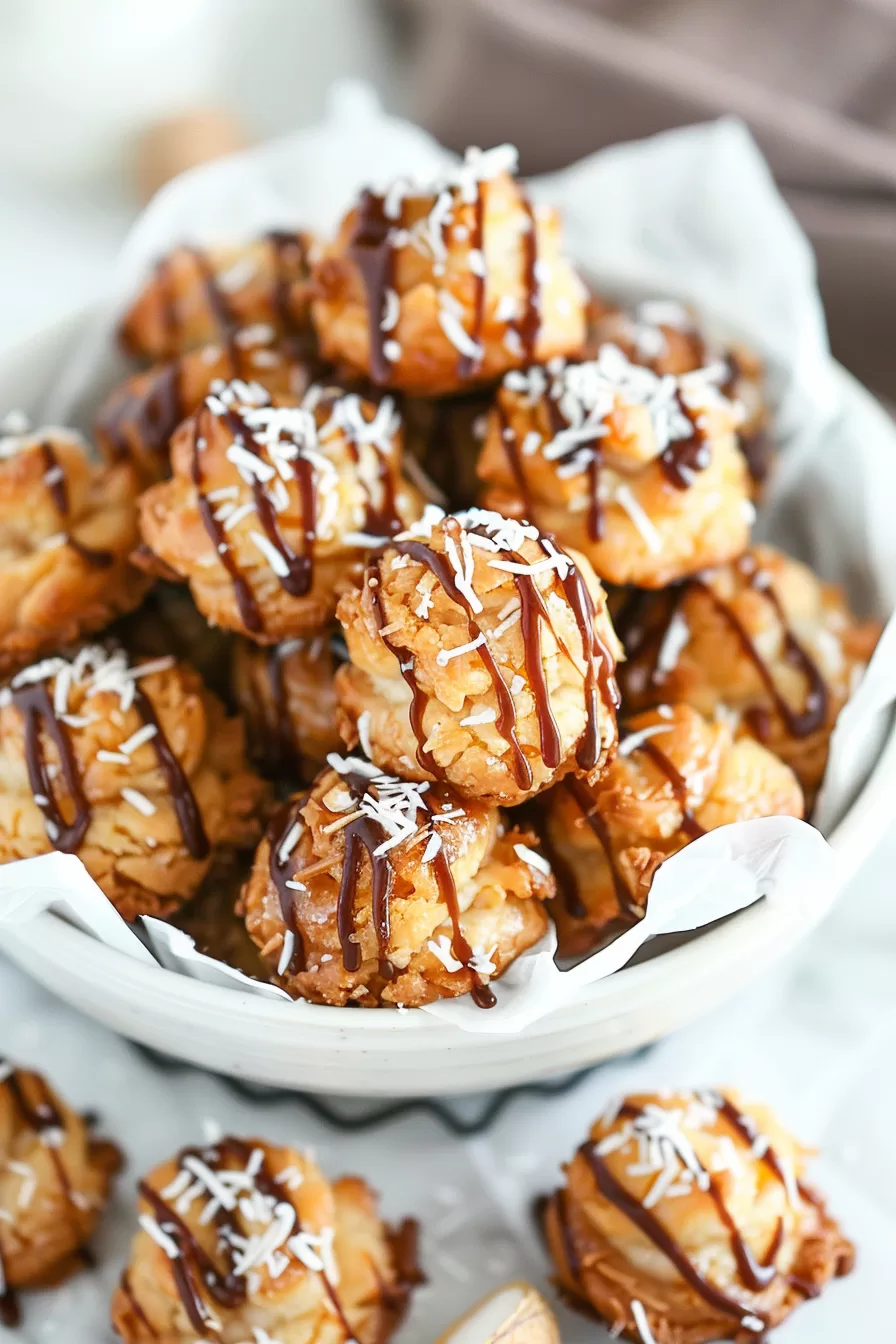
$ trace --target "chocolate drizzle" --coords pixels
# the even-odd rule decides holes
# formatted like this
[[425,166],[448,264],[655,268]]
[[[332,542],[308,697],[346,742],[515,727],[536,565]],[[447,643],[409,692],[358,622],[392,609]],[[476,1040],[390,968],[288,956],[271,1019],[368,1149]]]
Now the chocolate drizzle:
[[[68,519],[70,504],[66,479],[52,443],[47,440],[40,442],[40,450],[44,466],[44,478],[55,508],[63,519]],[[69,531],[65,533],[65,544],[82,558],[90,567],[102,569],[111,567],[115,558],[112,552],[90,548],[74,538]]]
[[[133,432],[141,448],[152,454],[161,455],[166,452],[172,435],[186,414],[181,387],[181,361],[174,359],[145,375],[150,381],[143,391],[132,391],[126,384],[116,399],[104,412],[98,423],[98,428],[108,441],[116,458],[123,459],[129,455],[129,428]],[[232,376],[236,375],[235,367]]]
[[44,465],[44,471],[45,481],[50,492],[55,508],[62,518],[67,518],[69,511],[69,505],[67,485],[64,473],[59,463],[52,442],[45,440],[39,445]]
[[[700,1297],[721,1314],[741,1320],[748,1310],[745,1306],[719,1289],[703,1276],[658,1218],[620,1184],[612,1174],[592,1143],[586,1143],[579,1150],[590,1168],[601,1195],[628,1218],[673,1264],[681,1276]],[[725,1210],[733,1248],[736,1244],[748,1255],[751,1266],[761,1273]],[[717,1191],[714,1200],[718,1209],[725,1208]],[[709,1194],[716,1189],[711,1183]],[[761,1286],[767,1286],[768,1278]],[[741,1268],[740,1257],[736,1257]]]
[[210,846],[196,800],[189,782],[160,724],[151,701],[138,686],[135,690],[134,705],[146,725],[154,726],[156,731],[151,740],[161,770],[169,790],[185,844],[191,856],[198,861],[207,858],[210,853]]
[[651,739],[646,739],[639,744],[637,749],[644,752],[666,777],[670,784],[682,814],[680,828],[690,839],[695,839],[705,834],[706,830],[698,821],[690,805],[688,783],[665,753]]
[[370,190],[365,190],[360,198],[355,229],[350,245],[350,255],[361,273],[367,294],[369,314],[370,374],[373,383],[381,385],[388,381],[391,365],[385,354],[385,340],[382,324],[385,313],[386,294],[392,283],[394,253],[391,237],[392,223],[386,214],[384,198]]
[[[12,690],[12,702],[23,717],[25,734],[25,756],[30,788],[45,819],[48,835],[54,847],[62,852],[73,853],[79,849],[90,823],[91,809],[84,792],[79,770],[65,726],[57,719],[49,689],[43,681],[24,684]],[[55,743],[66,788],[74,805],[74,816],[67,821],[57,802],[41,745],[41,729]]]
[[523,311],[515,326],[521,342],[523,360],[528,363],[534,359],[541,323],[540,291],[537,272],[538,268],[538,245],[536,220],[532,204],[527,192],[521,189],[520,196],[521,204],[526,216],[527,226],[522,235],[523,261],[523,281],[525,300]]
[[215,516],[215,508],[203,491],[203,478],[201,455],[205,441],[200,434],[203,414],[211,414],[200,410],[195,417],[191,466],[191,478],[197,493],[197,504],[202,522],[214,546],[216,555],[230,576],[239,613],[245,628],[256,635],[264,631],[264,625],[261,613],[251,588],[239,570],[221,524]]
[[284,804],[277,812],[270,823],[266,837],[269,848],[269,874],[278,894],[282,919],[287,929],[293,936],[293,948],[289,961],[284,969],[287,974],[293,975],[305,970],[305,950],[296,910],[296,889],[290,885],[292,872],[291,853],[282,854],[285,843],[295,825],[303,826],[300,814],[308,795],[304,795],[298,799]]
[[[659,682],[658,660],[664,637],[689,592],[696,591],[705,595],[736,636],[745,654],[753,664],[774,707],[789,734],[796,738],[804,738],[819,730],[827,719],[829,693],[823,675],[814,660],[792,632],[782,603],[768,577],[749,553],[736,562],[737,570],[751,588],[772,604],[782,628],[785,660],[803,674],[807,685],[803,709],[795,710],[778,689],[772,672],[734,608],[713,588],[711,573],[689,579],[657,598],[650,594],[638,593],[627,603],[617,618],[617,628],[631,660],[644,658],[650,669],[644,685],[654,688]],[[771,728],[766,707],[758,705],[747,712],[746,719],[761,741],[768,737]]]
[[704,430],[700,427],[694,414],[685,403],[680,391],[675,394],[679,410],[691,425],[691,432],[689,436],[671,441],[660,456],[659,462],[666,480],[677,490],[684,491],[691,487],[697,474],[710,466],[712,459],[712,451]]
[[[218,1235],[218,1247],[224,1259],[223,1271],[196,1237],[187,1224],[152,1186],[144,1181],[139,1184],[140,1197],[149,1205],[152,1215],[178,1248],[179,1254],[170,1264],[181,1302],[193,1328],[201,1339],[217,1338],[204,1294],[226,1310],[244,1306],[248,1299],[247,1279],[235,1272],[237,1253],[234,1242],[241,1234],[230,1213],[220,1207],[213,1216]],[[185,1150],[178,1155],[178,1167],[189,1157],[194,1157],[219,1170],[227,1169],[224,1164],[232,1162],[238,1167],[247,1167],[252,1157],[252,1149],[244,1141],[226,1137],[209,1150]],[[264,1160],[253,1177],[256,1190],[277,1205],[290,1202],[285,1187],[280,1186]],[[337,1293],[325,1272],[321,1271],[324,1287],[348,1339],[352,1334]],[[300,1230],[297,1210],[295,1230]],[[133,1293],[127,1293],[133,1305]]]
[[[33,796],[44,817],[48,836],[57,851],[77,853],[90,825],[92,810],[85,793],[78,765],[65,725],[56,714],[47,682],[37,681],[11,687],[12,703],[23,717],[26,767]],[[172,799],[186,847],[193,858],[205,859],[211,851],[200,813],[188,780],[161,727],[151,701],[141,689],[135,686],[134,705],[146,725],[153,725],[157,729],[151,741]],[[65,787],[75,808],[70,820],[64,816],[56,797],[41,742],[42,730],[56,747]]]
[[[587,824],[601,845],[610,871],[621,916],[626,921],[626,927],[631,927],[643,917],[644,910],[633,902],[625,880],[617,865],[613,848],[605,822],[597,809],[596,802],[585,781],[568,774],[562,781],[562,785],[575,802]],[[581,919],[587,913],[574,887],[569,885],[564,894],[568,915]]]
[[[577,567],[551,538],[539,540],[545,557],[557,552],[569,562],[559,581],[578,627],[586,668],[585,681],[586,725],[576,747],[576,760],[583,770],[593,770],[600,760],[601,743],[598,699],[614,714],[619,702],[613,658],[595,630],[593,601]],[[455,571],[447,556],[416,540],[393,539],[389,548],[410,557],[432,573],[450,599],[465,610],[472,642],[479,641],[474,650],[489,674],[499,707],[495,727],[511,749],[511,769],[519,789],[529,789],[533,781],[532,769],[516,737],[517,720],[515,704],[466,595],[458,587]],[[556,769],[562,762],[561,742],[546,681],[541,646],[540,623],[552,624],[543,594],[530,573],[513,574],[520,602],[520,619],[527,676],[533,695],[539,728],[541,757],[548,769]],[[444,775],[425,746],[423,719],[427,698],[417,683],[412,654],[403,659],[404,651],[383,640],[399,662],[402,675],[413,693],[409,719],[417,740],[417,754],[420,765],[438,778]],[[384,615],[380,593],[382,558],[368,568],[367,581],[379,627],[383,629]],[[460,523],[449,518],[447,528],[455,543],[459,545]],[[520,562],[522,558],[509,551],[510,559]]]

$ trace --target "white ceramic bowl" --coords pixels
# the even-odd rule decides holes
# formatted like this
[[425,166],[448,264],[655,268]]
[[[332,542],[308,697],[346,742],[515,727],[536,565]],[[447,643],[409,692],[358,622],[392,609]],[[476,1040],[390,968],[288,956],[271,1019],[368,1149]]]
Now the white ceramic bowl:
[[[239,1077],[305,1090],[371,1096],[426,1096],[502,1088],[585,1066],[646,1044],[708,1013],[786,954],[817,925],[893,819],[896,808],[896,730],[892,726],[877,762],[853,806],[829,838],[838,868],[837,881],[818,903],[760,903],[674,949],[625,969],[582,991],[573,1001],[516,1035],[471,1034],[427,1014],[363,1011],[264,1000],[237,990],[211,986],[136,961],[105,946],[48,912],[25,925],[3,928],[0,945],[11,958],[71,1004],[119,1032],[169,1055]],[[37,336],[0,362],[0,406],[28,404],[45,396],[49,376],[80,329],[76,318]],[[841,369],[836,375],[845,399],[875,406],[869,394]]]

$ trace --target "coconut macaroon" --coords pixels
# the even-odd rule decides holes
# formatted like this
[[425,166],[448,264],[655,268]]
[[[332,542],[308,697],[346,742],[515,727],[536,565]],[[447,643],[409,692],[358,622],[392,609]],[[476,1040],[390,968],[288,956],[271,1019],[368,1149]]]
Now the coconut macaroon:
[[238,334],[246,328],[270,327],[273,339],[305,332],[310,328],[309,282],[316,246],[310,234],[294,231],[273,231],[254,240],[224,243],[209,247],[179,246],[159,261],[119,325],[119,338],[127,354],[149,362],[173,359],[188,350],[216,342],[239,342]]
[[259,835],[268,788],[246,765],[241,721],[227,718],[223,708],[192,669],[169,658],[131,662],[122,650],[92,645],[70,657],[54,656],[21,671],[0,694],[0,864],[57,850],[76,855],[126,920],[141,914],[165,915],[195,893],[217,852],[253,846]]
[[131,460],[144,485],[166,478],[170,474],[169,447],[171,438],[182,421],[200,407],[215,384],[237,380],[257,383],[273,396],[297,401],[306,393],[320,362],[299,356],[286,344],[270,344],[275,329],[265,324],[240,330],[230,343],[207,345],[130,377],[110,394],[98,413],[95,425],[96,444],[108,461]]
[[233,657],[233,684],[237,702],[247,726],[247,739],[250,753],[267,775],[298,782],[309,782],[324,765],[328,754],[342,745],[337,726],[337,700],[334,680],[336,668],[345,660],[345,649],[340,636],[326,632],[264,648],[244,639],[236,641]]
[[368,189],[345,218],[334,243],[323,249],[313,274],[313,316],[324,356],[362,371],[378,384],[425,396],[450,395],[537,360],[575,353],[584,342],[586,292],[563,253],[559,216],[549,207],[532,205],[524,188],[514,180],[518,152],[505,144],[488,151],[468,149],[462,162],[426,185],[398,178],[381,194]]
[[729,559],[745,549],[754,515],[748,473],[735,436],[740,412],[718,389],[725,370],[721,363],[678,376],[659,376],[650,369],[630,362],[618,347],[606,344],[592,362],[532,368],[507,374],[497,394],[478,470],[484,485],[482,504],[508,516],[532,521],[587,556],[601,580],[658,589],[701,567]]
[[385,1344],[404,1315],[411,1288],[423,1279],[413,1257],[414,1223],[407,1222],[394,1232],[380,1218],[376,1194],[358,1177],[344,1177],[330,1184],[308,1154],[261,1140],[226,1137],[209,1147],[188,1149],[152,1170],[139,1184],[139,1230],[112,1304],[112,1325],[125,1344],[187,1344],[212,1338],[230,1342],[280,1340],[295,1344]]
[[585,558],[565,550],[536,528],[477,508],[446,516],[431,508],[415,528],[391,541],[368,567],[362,586],[341,598],[337,614],[345,632],[350,659],[335,675],[344,736],[351,746],[359,739],[379,767],[412,779],[444,779],[465,796],[511,805],[522,801],[573,768],[588,774],[601,769],[615,743],[617,694],[614,672],[619,647],[606,608],[606,596]]
[[4,578],[0,594],[0,676],[7,675],[35,658],[85,634],[95,632],[138,605],[150,583],[128,561],[137,540],[137,483],[134,472],[125,464],[104,468],[91,461],[87,443],[71,430],[49,428],[33,432],[0,434],[0,565]]
[[808,1298],[817,1296],[833,1278],[851,1270],[855,1253],[818,1195],[803,1183],[809,1151],[784,1129],[767,1108],[742,1102],[734,1092],[682,1092],[633,1095],[609,1104],[566,1169],[566,1185],[547,1202],[546,1232],[560,1287],[611,1325],[612,1333],[637,1342],[656,1339],[664,1344],[706,1344],[717,1339],[752,1344]]
[[803,794],[791,769],[752,738],[735,739],[727,722],[710,722],[686,704],[672,704],[642,713],[627,721],[621,732],[617,756],[593,783],[570,776],[542,797],[543,823],[548,849],[561,893],[552,904],[562,955],[580,955],[644,917],[654,874],[661,863],[692,840],[726,823],[774,815],[803,816]]
[[121,1155],[114,1143],[91,1136],[86,1122],[58,1096],[40,1074],[17,1068],[0,1057],[0,1325],[13,1326],[19,1322],[18,1290],[53,1285],[85,1264],[80,1254],[104,1211],[112,1179],[121,1166]]
[[248,929],[271,967],[274,981],[293,996],[336,1005],[411,1007],[471,992],[479,1008],[495,1004],[489,984],[549,928],[542,901],[555,894],[549,864],[535,848],[533,835],[510,826],[497,809],[487,803],[464,801],[445,784],[411,783],[382,773],[364,757],[334,755],[307,794],[295,798],[279,812],[260,846],[241,901]]
[[739,734],[751,734],[782,758],[797,774],[810,807],[820,785],[827,758],[831,731],[838,715],[869,660],[880,633],[879,622],[855,620],[839,587],[821,582],[808,567],[769,546],[755,546],[732,564],[708,570],[661,594],[630,594],[616,618],[629,660],[621,674],[627,708],[635,710],[670,701],[686,701],[707,717],[729,717]]
[[725,395],[743,408],[738,437],[756,492],[762,487],[772,467],[775,449],[769,431],[769,412],[764,390],[765,371],[761,360],[754,351],[738,342],[723,343],[712,338],[692,310],[673,300],[658,298],[642,301],[627,309],[613,306],[593,296],[588,311],[587,358],[595,358],[603,345],[611,343],[619,347],[631,362],[649,367],[659,375],[680,375],[722,362],[725,370],[720,386]]
[[366,550],[400,531],[423,510],[422,496],[402,476],[402,422],[390,397],[375,405],[340,389],[312,386],[300,404],[275,401],[258,383],[219,384],[172,439],[172,479],[152,487],[140,499],[140,524],[148,567],[187,581],[197,606],[209,622],[268,645],[318,630],[332,620],[340,588],[358,578]]

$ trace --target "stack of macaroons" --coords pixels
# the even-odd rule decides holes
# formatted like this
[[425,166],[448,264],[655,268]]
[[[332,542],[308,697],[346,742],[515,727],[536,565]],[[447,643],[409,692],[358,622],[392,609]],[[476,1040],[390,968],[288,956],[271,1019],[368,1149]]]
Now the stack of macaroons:
[[[126,918],[148,913],[208,927],[208,885],[244,884],[236,905],[256,958],[289,994],[323,1004],[408,1007],[467,993],[483,1008],[495,1001],[490,983],[557,923],[562,953],[581,956],[644,916],[656,867],[684,845],[724,822],[774,814],[802,816],[820,784],[834,721],[871,653],[878,629],[855,622],[841,595],[784,555],[749,543],[770,455],[759,362],[746,350],[717,345],[681,305],[658,300],[627,311],[592,297],[565,255],[557,212],[529,201],[511,146],[474,151],[430,184],[400,180],[360,195],[329,243],[293,228],[237,243],[179,247],[157,265],[120,325],[124,348],[144,365],[100,408],[95,435],[106,465],[92,463],[86,445],[60,430],[0,439],[0,669],[11,679],[0,693],[0,860],[60,849],[76,853]],[[232,909],[220,943],[232,948]]]

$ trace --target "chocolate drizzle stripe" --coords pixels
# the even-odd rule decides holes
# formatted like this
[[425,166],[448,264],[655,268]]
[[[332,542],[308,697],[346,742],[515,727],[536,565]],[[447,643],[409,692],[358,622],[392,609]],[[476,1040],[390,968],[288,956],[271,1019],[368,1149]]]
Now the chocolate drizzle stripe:
[[668,757],[652,740],[647,739],[638,744],[637,750],[644,752],[666,777],[672,788],[674,796],[682,814],[680,829],[691,839],[695,839],[707,833],[694,814],[689,801],[689,790],[687,781]]
[[[92,810],[86,795],[75,755],[65,726],[56,715],[51,694],[45,682],[33,682],[12,689],[12,703],[23,717],[26,766],[32,793],[45,819],[49,838],[55,849],[68,853],[77,853],[90,825]],[[192,857],[203,860],[211,852],[200,812],[188,780],[161,727],[150,699],[139,687],[135,687],[134,704],[144,723],[155,727],[152,745],[172,799],[185,844]],[[68,822],[59,807],[42,749],[41,731],[47,734],[56,746],[65,786],[74,804],[74,817]]]
[[[451,564],[445,556],[434,551],[424,543],[412,540],[395,539],[388,544],[402,555],[408,555],[431,572],[451,599],[465,611],[472,640],[482,639],[475,652],[488,671],[498,703],[498,714],[496,728],[511,750],[511,768],[518,787],[525,789],[531,788],[533,777],[532,772],[516,736],[516,712],[512,697],[476,620],[470,603],[457,586]],[[368,570],[368,583],[372,571]]]
[[676,394],[678,408],[690,423],[692,431],[688,437],[671,441],[661,454],[659,460],[665,478],[677,490],[684,491],[691,487],[697,474],[710,466],[712,459],[712,451],[705,432],[699,425],[694,413],[685,403],[679,390]]
[[[76,759],[65,727],[56,716],[50,692],[44,682],[24,683],[12,690],[12,702],[22,716],[24,725],[26,767],[32,793],[39,807],[44,816],[49,838],[56,849],[70,854],[78,851],[90,823],[91,809],[85,794]],[[66,822],[57,802],[41,745],[41,729],[48,735],[56,747],[65,785],[74,805],[74,817]]]
[[[644,911],[633,902],[625,880],[618,867],[607,827],[585,782],[569,774],[562,782],[564,788],[573,799],[587,824],[601,845],[610,871],[621,916],[631,924],[638,922],[642,917]],[[565,896],[567,912],[573,917],[581,917],[586,913],[576,892],[571,887]]]
[[230,576],[239,613],[246,629],[255,634],[263,632],[264,625],[261,613],[251,588],[237,566],[222,526],[215,517],[215,509],[203,491],[203,477],[201,461],[201,428],[203,416],[212,414],[202,407],[194,419],[191,477],[197,496],[197,506],[205,529],[213,544],[216,556]]
[[769,583],[760,584],[760,571],[744,572],[754,591],[760,592],[772,605],[780,621],[783,633],[785,659],[802,673],[808,683],[803,710],[796,711],[790,706],[778,688],[771,671],[742,622],[728,603],[718,596],[711,584],[700,579],[689,580],[692,586],[706,595],[737,636],[744,651],[753,663],[781,719],[792,737],[804,738],[819,730],[825,722],[828,708],[828,691],[826,682],[816,664],[797,639],[790,628],[782,603]]
[[680,1275],[705,1302],[724,1315],[740,1320],[750,1309],[723,1292],[702,1275],[658,1218],[620,1184],[612,1174],[592,1143],[585,1143],[579,1150],[590,1168],[601,1195],[628,1218],[657,1248],[675,1267]]
[[282,806],[271,821],[267,835],[269,850],[269,873],[278,895],[283,922],[294,938],[293,951],[285,971],[290,975],[297,974],[305,969],[306,962],[304,944],[297,917],[296,904],[297,891],[286,884],[293,880],[291,855],[280,857],[283,846],[295,824],[303,825],[300,814],[307,799],[307,794]]
[[538,279],[538,244],[536,220],[530,197],[526,191],[521,189],[520,200],[527,219],[528,226],[522,234],[523,258],[523,280],[525,300],[522,314],[515,325],[521,342],[523,359],[528,363],[534,359],[541,323],[540,289]]
[[392,225],[386,215],[384,198],[367,189],[360,198],[355,229],[349,248],[350,254],[361,274],[366,289],[369,315],[370,375],[373,382],[382,385],[388,381],[391,366],[385,355],[385,340],[382,324],[385,312],[386,291],[391,287],[394,257],[392,242],[390,237]]
[[145,724],[155,727],[156,731],[151,740],[158,762],[170,793],[185,844],[192,857],[198,860],[206,859],[210,853],[210,845],[203,823],[201,814],[188,779],[161,726],[150,698],[137,686],[135,690],[134,704]]

